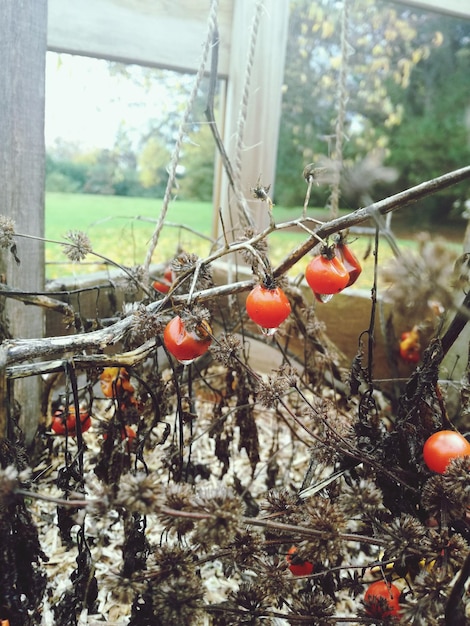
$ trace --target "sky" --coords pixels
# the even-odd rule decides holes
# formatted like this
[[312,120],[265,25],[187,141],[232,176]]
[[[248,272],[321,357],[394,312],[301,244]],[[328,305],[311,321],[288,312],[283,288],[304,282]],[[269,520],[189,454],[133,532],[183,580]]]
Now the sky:
[[[153,84],[150,93],[132,81],[120,75],[111,75],[106,61],[64,54],[48,52],[46,63],[46,89],[45,136],[46,146],[51,146],[57,137],[78,143],[85,148],[111,148],[121,122],[130,133],[140,134],[145,130],[147,119],[160,116],[162,109],[162,102],[167,102],[164,86]],[[133,68],[138,73],[140,68]]]

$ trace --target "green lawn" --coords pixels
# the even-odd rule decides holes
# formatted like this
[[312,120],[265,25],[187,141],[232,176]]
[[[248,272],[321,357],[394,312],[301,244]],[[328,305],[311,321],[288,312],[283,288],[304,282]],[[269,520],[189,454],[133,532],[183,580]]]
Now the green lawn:
[[[143,263],[150,238],[161,211],[162,201],[155,199],[56,193],[46,193],[46,235],[48,239],[61,240],[69,230],[81,230],[87,233],[95,251],[127,266],[133,266]],[[176,201],[171,202],[166,220],[153,259],[154,263],[161,263],[173,257],[179,247],[203,257],[212,249],[210,240],[213,211],[211,203]],[[91,254],[80,266],[67,263],[60,245],[48,243],[46,247],[46,271],[48,279],[100,270],[103,266],[95,263]],[[269,235],[271,261],[274,267],[293,249],[305,240],[308,235],[302,232],[281,231]],[[369,237],[361,236],[353,244],[353,249],[363,265],[363,273],[356,284],[358,288],[371,289],[373,274],[373,254],[364,259],[371,242]],[[279,223],[300,217],[301,209],[288,209],[275,206],[274,211],[275,221]],[[302,273],[310,257],[306,255],[289,273],[292,278]],[[379,254],[380,264],[386,263],[392,256],[389,246],[384,241]],[[405,245],[410,249],[416,248],[416,242],[398,240],[399,245]],[[315,217],[328,218],[325,210],[315,210]]]
[[[91,241],[93,250],[127,266],[141,264],[144,260],[148,244],[161,211],[162,200],[81,194],[46,193],[46,235],[47,239],[62,240],[69,230],[80,230],[86,232]],[[186,228],[179,228],[169,225],[164,227],[154,257],[154,263],[163,262],[174,255],[178,245],[199,254],[207,254],[210,248],[210,243],[207,239],[211,233],[212,208],[209,203],[185,202],[171,202],[167,217],[166,224],[182,224]],[[86,264],[75,265],[61,264],[66,260],[59,245],[48,243],[46,247],[47,277],[54,278],[74,272],[93,271],[99,270],[99,265],[94,264],[92,256],[87,257]],[[198,230],[199,235],[186,229]]]

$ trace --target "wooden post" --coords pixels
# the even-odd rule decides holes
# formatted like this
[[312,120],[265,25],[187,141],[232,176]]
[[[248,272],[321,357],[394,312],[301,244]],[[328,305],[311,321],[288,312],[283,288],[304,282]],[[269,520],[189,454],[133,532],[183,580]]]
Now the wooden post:
[[[0,4],[0,54],[2,69],[0,75],[0,108],[1,112],[0,135],[0,213],[14,220],[16,232],[44,237],[44,188],[45,166],[44,126],[45,90],[45,68],[47,33],[47,0],[3,0]],[[26,291],[35,291],[44,289],[44,246],[42,242],[20,238],[16,240],[19,265],[7,249],[0,249],[0,273],[7,284]],[[43,311],[9,300],[4,308],[10,334],[15,337],[40,337],[43,333]],[[21,424],[28,444],[34,435],[38,420],[40,407],[39,398],[41,381],[36,378],[30,378],[15,384],[15,397],[21,405]]]
[[[256,44],[251,77],[247,116],[243,139],[244,147],[241,159],[242,163],[242,192],[249,201],[256,226],[260,228],[267,226],[269,222],[266,205],[250,198],[250,188],[255,186],[260,175],[262,185],[273,185],[274,181],[281,108],[281,95],[283,79],[289,15],[289,3],[276,0],[265,0],[262,12]],[[247,57],[250,44],[251,27],[256,3],[251,0],[237,0],[233,8],[230,56],[224,126],[224,141],[228,155],[233,164],[237,126],[243,91]],[[229,205],[235,208],[236,202],[233,193],[229,192],[228,182],[223,175],[221,184],[215,185],[221,190],[220,198],[214,198],[215,204],[223,207],[223,213],[227,215]]]

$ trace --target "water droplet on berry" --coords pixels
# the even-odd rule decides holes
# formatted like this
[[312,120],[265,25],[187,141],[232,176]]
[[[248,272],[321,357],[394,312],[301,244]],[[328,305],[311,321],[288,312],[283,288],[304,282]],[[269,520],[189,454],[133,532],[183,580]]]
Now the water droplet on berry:
[[273,336],[276,332],[278,329],[278,327],[272,328],[270,328],[260,327],[262,333],[266,336]]
[[315,293],[315,295],[316,299],[320,302],[325,303],[329,302],[333,297],[334,294],[319,294]]

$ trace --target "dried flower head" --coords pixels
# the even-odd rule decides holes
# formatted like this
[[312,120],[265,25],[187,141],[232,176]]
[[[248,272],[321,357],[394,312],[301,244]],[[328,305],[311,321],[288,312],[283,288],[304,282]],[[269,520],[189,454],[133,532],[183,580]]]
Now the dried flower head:
[[260,379],[258,380],[256,386],[256,400],[262,405],[267,408],[271,408],[275,407],[279,400],[286,394],[289,389],[289,383],[286,377],[276,374],[272,375],[267,375],[266,380]]
[[[193,253],[182,252],[170,262],[170,266],[177,280],[180,275],[190,271],[197,271],[195,290],[201,290],[209,288],[213,285],[212,271],[210,265],[202,263],[197,255]],[[192,276],[186,280],[189,282],[184,281],[184,285],[182,285],[176,289],[176,293],[180,293],[188,291],[188,286],[193,279]]]
[[71,262],[79,262],[85,259],[88,254],[92,252],[92,246],[89,237],[82,231],[68,231],[65,237],[70,243],[66,244],[62,244],[62,246],[64,253]]
[[377,487],[376,483],[369,478],[360,478],[359,480],[349,481],[344,484],[342,495],[343,501],[347,499],[347,507],[348,513],[351,517],[369,515],[375,515],[378,510],[383,510],[383,494],[381,489]]
[[154,512],[158,510],[163,501],[163,487],[160,477],[153,473],[147,474],[143,472],[137,472],[135,473],[128,473],[122,476],[115,502],[115,506],[124,508],[130,512],[140,513],[144,515]]
[[170,532],[174,533],[180,538],[194,529],[194,520],[183,516],[178,516],[178,512],[187,512],[193,510],[192,501],[194,493],[192,488],[186,484],[182,484],[170,483],[165,490],[165,509],[159,514],[159,518],[163,525],[166,532]]
[[183,577],[194,572],[197,561],[197,556],[192,550],[183,547],[179,544],[174,544],[166,543],[156,547],[153,557],[159,572],[156,577],[159,581],[165,579]]
[[451,534],[446,530],[438,531],[433,529],[429,531],[429,540],[424,547],[428,550],[428,559],[436,569],[444,569],[448,574],[454,573],[462,567],[465,559],[469,552],[469,544],[461,535],[455,534]]
[[112,487],[96,479],[96,475],[90,474],[86,480],[87,500],[87,512],[96,518],[102,518],[108,514],[113,508],[113,496]]
[[299,616],[307,616],[311,618],[311,622],[306,622],[302,621],[303,624],[309,624],[317,626],[330,626],[332,623],[331,616],[334,615],[335,607],[332,598],[326,595],[318,588],[313,592],[304,594],[300,594],[294,598],[291,605],[289,615],[293,618],[288,622],[293,625],[300,623],[295,618]]
[[207,336],[206,330],[210,329],[209,322],[210,324],[211,315],[208,309],[200,306],[195,306],[190,309],[188,308],[183,309],[180,313],[180,317],[184,323],[185,329],[189,332],[203,333],[201,336]]
[[134,314],[132,318],[131,329],[133,336],[139,341],[145,341],[154,337],[163,331],[164,327],[164,323],[161,318],[161,317],[150,311],[147,307],[142,304],[141,303],[134,312]]
[[433,567],[422,569],[415,578],[413,582],[413,594],[407,594],[402,602],[400,602],[400,611],[403,623],[422,624],[428,626],[437,626],[443,623],[439,618],[444,616],[445,607],[447,603],[447,594],[450,588],[451,576],[447,575],[438,569]]
[[253,198],[258,199],[262,201],[267,201],[269,198],[269,192],[272,185],[262,185],[259,176],[256,186],[250,189],[253,195]]
[[228,547],[229,555],[224,562],[224,567],[225,571],[232,570],[234,565],[238,566],[241,569],[253,569],[257,565],[259,560],[262,555],[262,544],[263,542],[261,534],[255,531],[247,530],[236,532],[232,543]]
[[124,289],[127,296],[135,296],[138,292],[141,284],[145,281],[146,275],[144,267],[140,265],[138,265],[129,269],[125,277],[124,285]]
[[208,515],[197,521],[193,540],[205,550],[210,549],[213,545],[223,547],[232,544],[239,528],[244,511],[244,504],[240,497],[231,490],[226,488],[214,489],[210,488],[199,492],[194,499],[195,510]]
[[[459,519],[465,515],[466,505],[468,502],[468,493],[453,477],[437,474],[427,480],[422,490],[421,501],[422,506],[430,515],[439,519],[442,510],[446,510],[447,514],[450,519]],[[454,489],[453,484],[459,487]]]
[[167,579],[151,587],[151,593],[154,619],[153,624],[156,626],[168,626],[171,624],[177,625],[178,624],[195,626],[202,623],[204,613],[202,606],[202,602],[204,594],[204,589],[199,578],[194,575],[190,576],[186,575],[180,577]]
[[300,525],[314,528],[322,533],[318,538],[314,537],[310,537],[299,544],[299,549],[304,557],[313,562],[334,562],[336,556],[341,555],[344,546],[338,535],[345,529],[347,521],[341,506],[337,503],[320,496],[305,499],[303,510],[303,520]]
[[266,500],[262,505],[262,508],[269,514],[281,514],[289,516],[297,514],[300,508],[299,500],[297,495],[289,492],[283,489],[281,490],[271,490],[267,493]]
[[226,367],[230,367],[237,358],[237,354],[241,348],[241,342],[239,338],[231,334],[222,334],[217,340],[212,343],[210,350],[214,359],[222,363]]
[[228,611],[233,610],[232,614],[229,613],[230,624],[236,625],[249,624],[253,626],[263,626],[266,622],[264,616],[269,607],[266,601],[266,597],[262,588],[258,583],[242,582],[237,590],[230,593],[228,601],[226,605]]
[[13,245],[14,241],[13,238],[15,231],[15,223],[13,219],[9,217],[4,215],[0,215],[0,248],[8,248]]
[[[242,250],[242,256],[244,261],[251,266],[254,271],[257,272],[260,266],[260,261],[262,260],[267,262],[269,267],[269,262],[267,261],[268,247],[268,242],[265,238],[254,241],[253,240],[256,234],[254,230],[250,228],[246,228],[239,241],[246,244]],[[263,261],[262,265],[264,265]]]
[[459,503],[462,510],[470,509],[470,490],[469,467],[469,456],[451,459],[445,472],[442,476],[442,481],[444,488],[448,493],[452,493],[452,499],[455,503]]
[[424,551],[429,544],[428,535],[428,529],[417,519],[411,515],[403,514],[399,517],[394,519],[389,523],[383,523],[380,527],[380,535],[387,541],[387,556],[392,557],[405,557],[410,550],[417,551]]
[[135,576],[129,578],[117,573],[115,573],[108,569],[101,574],[100,581],[104,587],[112,596],[115,600],[123,604],[131,604],[137,595],[143,592],[145,585]]

